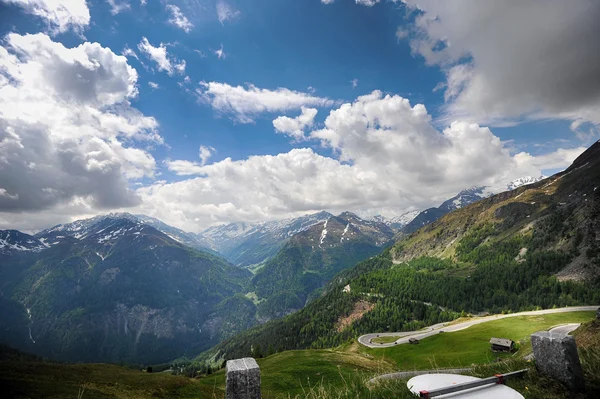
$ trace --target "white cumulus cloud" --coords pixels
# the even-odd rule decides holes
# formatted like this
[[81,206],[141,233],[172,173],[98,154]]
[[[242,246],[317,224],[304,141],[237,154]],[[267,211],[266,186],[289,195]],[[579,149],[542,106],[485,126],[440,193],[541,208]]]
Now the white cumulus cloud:
[[[213,50],[212,51],[217,57],[219,59],[224,59],[226,58],[226,54],[224,51],[224,49],[223,44],[221,44],[219,49]],[[199,53],[201,54],[200,51]],[[202,58],[202,55],[201,56]]]
[[441,66],[446,73],[447,118],[468,118],[482,123],[501,124],[517,122],[523,118],[532,119],[554,118],[585,121],[600,125],[600,81],[597,74],[600,69],[600,23],[600,2],[576,0],[570,2],[537,0],[502,3],[473,0],[444,2],[432,0],[402,0],[410,7],[418,11],[412,30],[410,44],[413,52],[423,57],[428,64]]
[[278,88],[274,90],[258,88],[254,85],[240,86],[232,86],[226,83],[214,82],[202,82],[198,93],[201,99],[209,104],[220,113],[232,115],[238,123],[252,123],[256,115],[266,112],[275,112],[299,109],[303,106],[321,106],[326,107],[335,104],[332,100],[315,96],[307,93],[290,90],[286,88]]
[[138,209],[185,229],[197,231],[210,225],[232,221],[258,221],[295,216],[324,209],[339,212],[349,209],[375,213],[383,209],[395,214],[412,207],[422,209],[440,203],[461,190],[474,184],[497,186],[524,175],[539,176],[544,169],[567,167],[585,148],[563,149],[537,156],[526,153],[511,155],[510,151],[490,129],[471,122],[455,121],[440,131],[432,123],[432,117],[422,104],[411,105],[408,100],[396,95],[386,95],[376,91],[331,111],[322,128],[310,132],[309,137],[334,150],[335,157],[322,156],[309,148],[299,148],[276,155],[251,156],[241,160],[226,159],[209,165],[183,160],[168,161],[167,166],[172,172],[189,178],[176,182],[159,182],[136,190],[144,200]]
[[223,0],[219,0],[216,6],[217,16],[221,24],[228,20],[232,20],[238,18],[240,15],[240,11],[233,8],[233,7]]
[[285,116],[280,116],[273,120],[273,125],[277,132],[287,134],[299,141],[305,139],[304,131],[307,127],[311,127],[314,123],[314,119],[318,112],[318,110],[314,108],[309,108],[302,106],[300,115],[294,118],[292,118]]
[[180,74],[184,74],[186,65],[185,59],[180,61],[173,57],[169,57],[166,44],[160,43],[158,47],[153,46],[146,37],[142,37],[141,41],[138,45],[138,50],[156,63],[158,70],[166,72],[169,76],[176,72]]
[[0,0],[5,3],[18,5],[23,8],[25,12],[41,18],[48,24],[51,33],[63,33],[70,29],[80,33],[90,24],[90,14],[85,0],[58,1],[56,0]]
[[111,14],[114,15],[118,14],[123,11],[132,9],[130,4],[129,4],[128,0],[106,0],[106,1],[109,5],[111,10]]
[[206,164],[215,151],[214,147],[201,145],[199,149],[199,157],[201,161],[202,166]]
[[[129,100],[137,95],[137,71],[127,64],[127,59],[96,43],[86,42],[76,47],[68,48],[44,34],[22,35],[12,33],[7,35],[0,50],[0,183],[0,219],[16,223],[34,223],[39,211],[61,208],[96,210],[132,206],[140,203],[140,197],[129,188],[129,180],[154,176],[155,160],[147,151],[136,146],[163,142],[156,130],[158,125],[155,119],[147,117],[131,106]],[[29,212],[25,222],[21,212]]]
[[380,2],[380,0],[355,0],[356,4],[365,5],[363,6],[371,7]]

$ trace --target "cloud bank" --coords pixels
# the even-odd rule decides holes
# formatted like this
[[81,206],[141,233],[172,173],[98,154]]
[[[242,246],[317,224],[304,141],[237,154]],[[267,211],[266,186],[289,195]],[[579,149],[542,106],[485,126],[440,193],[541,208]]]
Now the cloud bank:
[[0,47],[0,192],[0,212],[40,211],[68,206],[97,210],[131,206],[141,203],[139,195],[129,188],[129,180],[154,176],[155,160],[146,150],[132,146],[163,142],[156,130],[158,125],[154,118],[144,116],[130,105],[129,100],[137,95],[137,72],[127,64],[127,59],[96,43],[87,42],[72,48],[67,48],[44,34],[22,35],[11,33],[5,37],[4,47]]
[[[169,171],[188,178],[176,183],[159,182],[136,190],[143,200],[139,209],[183,228],[195,231],[212,224],[234,221],[257,221],[293,216],[325,209],[336,212],[359,209],[366,213],[390,212],[398,213],[410,207],[425,208],[444,200],[465,188],[477,184],[501,187],[510,180],[526,175],[539,176],[544,169],[567,167],[585,148],[563,149],[541,156],[536,156],[523,152],[514,155],[490,129],[471,122],[456,121],[440,131],[432,123],[432,117],[422,104],[411,105],[408,99],[375,91],[332,110],[325,120],[323,128],[306,133],[305,138],[332,150],[337,157],[322,156],[310,148],[298,148],[276,155],[254,156],[241,160],[226,159],[208,165],[182,160],[168,161]],[[297,118],[287,118],[289,125],[279,131],[297,138]]]
[[424,58],[427,64],[441,66],[446,74],[445,91],[447,119],[464,118],[487,124],[500,124],[515,123],[524,119],[544,119],[553,118],[580,121],[573,126],[575,131],[585,121],[600,125],[600,35],[600,2],[581,0],[567,2],[555,0],[534,0],[514,2],[494,2],[471,0],[462,0],[447,2],[432,0],[402,0],[409,8],[418,11],[410,34],[401,35],[408,38],[413,53]]

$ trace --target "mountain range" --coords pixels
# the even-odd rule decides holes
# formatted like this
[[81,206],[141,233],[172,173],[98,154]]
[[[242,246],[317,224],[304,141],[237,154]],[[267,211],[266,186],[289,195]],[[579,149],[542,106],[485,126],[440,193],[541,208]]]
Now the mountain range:
[[3,255],[7,256],[22,252],[34,252],[36,253],[48,248],[48,245],[34,237],[16,230],[0,230],[0,256]]
[[207,317],[224,299],[246,291],[251,273],[232,265],[223,259],[181,244],[153,227],[127,215],[107,215],[55,227],[30,236],[13,232],[2,232],[2,266],[0,270],[0,287],[3,309],[11,309],[0,316],[0,329],[3,341],[14,347],[59,360],[73,361],[136,362],[158,362],[205,349],[218,342],[201,328]]
[[300,310],[286,317],[254,327],[231,338],[199,356],[197,361],[204,362],[258,354],[256,348],[269,348],[268,352],[307,348],[331,348],[347,342],[362,334],[376,332],[416,330],[436,323],[448,321],[468,313],[513,311],[600,303],[600,142],[597,142],[575,160],[567,170],[545,179],[485,198],[447,213],[435,221],[411,233],[397,236],[394,244],[379,254],[342,271],[332,278],[320,295]]
[[[249,229],[240,242],[256,252],[277,252],[253,277],[252,273],[208,252],[195,234],[187,233],[149,217],[124,213],[115,213],[58,225],[31,235],[12,230],[0,231],[0,296],[4,311],[0,319],[0,338],[11,346],[47,357],[65,361],[158,362],[201,351],[234,334],[261,322],[287,314],[304,306],[312,291],[324,285],[335,273],[379,252],[394,234],[386,224],[361,219],[350,212],[336,216],[323,212],[296,219],[262,224]],[[277,273],[296,275],[288,280],[268,278]],[[293,258],[296,263],[281,261]]]
[[300,217],[254,224],[240,222],[208,228],[197,235],[200,239],[231,262],[236,265],[245,267],[260,264],[270,257],[274,256],[289,238],[313,225],[324,221],[333,215],[327,212],[320,212],[315,214],[305,215]]
[[[0,301],[4,310],[0,320],[0,339],[17,348],[53,358],[66,361],[157,362],[196,353],[255,325],[290,314],[320,300],[325,286],[339,273],[380,253],[409,232],[439,217],[488,196],[488,189],[473,187],[444,202],[440,207],[420,212],[414,211],[392,218],[377,216],[365,220],[348,211],[336,216],[326,211],[297,218],[255,224],[235,223],[210,228],[198,234],[188,233],[149,216],[115,213],[55,226],[32,235],[12,230],[0,231]],[[522,179],[514,185],[530,183],[530,179]]]
[[361,261],[379,253],[385,245],[389,243],[394,234],[393,230],[383,223],[365,220],[350,212],[345,212],[337,216],[331,216],[322,223],[318,223],[295,235],[286,243],[276,256],[266,262],[253,278],[252,282],[258,298],[265,301],[259,305],[260,315],[264,318],[280,317],[303,307],[311,294],[317,289],[325,285],[335,274]]
[[[411,220],[399,229],[401,233],[410,234],[418,229],[435,221],[444,215],[450,212],[463,207],[490,196],[499,192],[498,190],[494,190],[487,186],[480,186],[463,190],[453,197],[445,201],[438,207],[433,207],[425,210],[419,213]],[[506,190],[510,191],[522,186],[535,183],[547,177],[541,176],[537,178],[529,176],[525,176],[512,181],[506,185]]]

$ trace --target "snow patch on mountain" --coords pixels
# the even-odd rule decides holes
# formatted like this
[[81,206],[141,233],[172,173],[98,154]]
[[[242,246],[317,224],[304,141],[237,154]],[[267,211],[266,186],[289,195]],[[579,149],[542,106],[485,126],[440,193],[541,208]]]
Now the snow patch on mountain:
[[17,252],[39,252],[48,248],[48,245],[32,236],[15,230],[0,230],[0,254],[9,254]]
[[379,223],[383,223],[395,231],[399,230],[411,222],[421,211],[419,210],[415,210],[406,212],[394,217],[386,217],[381,215],[371,216],[368,220]]
[[321,246],[321,245],[325,239],[327,235],[327,223],[329,219],[326,219],[324,223],[322,232],[321,233],[320,242],[319,246]]
[[343,231],[342,235],[340,239],[340,243],[342,243],[345,235],[347,232],[350,225],[349,221],[348,223]]
[[507,189],[510,191],[522,186],[532,184],[547,178],[548,177],[543,175],[538,177],[526,176],[522,177],[514,180],[508,184],[507,185]]
[[480,200],[488,197],[495,194],[489,187],[485,186],[481,186],[479,187],[473,187],[463,190],[453,197],[447,200],[440,205],[439,209],[446,211],[452,211],[463,207]]

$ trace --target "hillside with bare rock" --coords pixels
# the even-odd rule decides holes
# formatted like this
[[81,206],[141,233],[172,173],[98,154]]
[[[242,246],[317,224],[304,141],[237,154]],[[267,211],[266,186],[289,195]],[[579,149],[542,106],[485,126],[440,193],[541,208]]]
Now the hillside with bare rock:
[[527,239],[539,249],[560,251],[572,255],[569,264],[557,274],[562,279],[584,280],[598,278],[600,271],[600,259],[597,251],[600,227],[600,144],[598,141],[583,154],[565,171],[537,182],[481,200],[446,215],[396,243],[391,252],[395,263],[403,263],[421,256],[430,256],[458,260],[464,239],[474,240],[472,249],[500,244],[517,236]]

